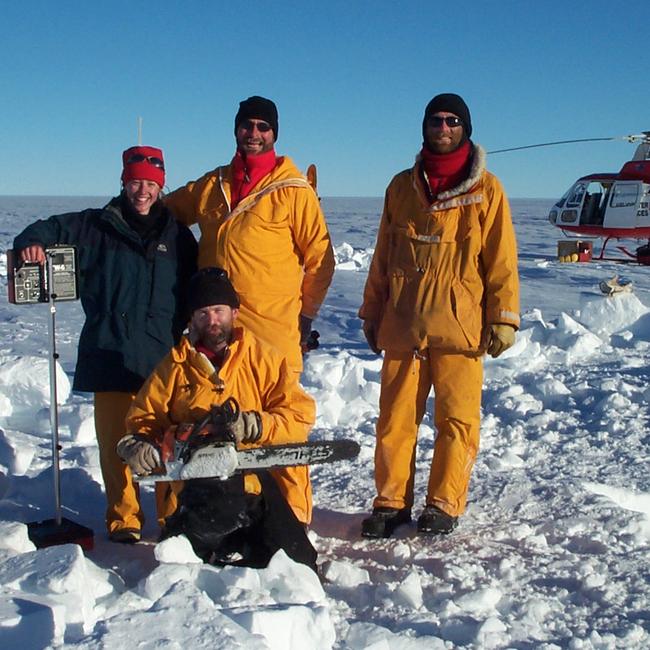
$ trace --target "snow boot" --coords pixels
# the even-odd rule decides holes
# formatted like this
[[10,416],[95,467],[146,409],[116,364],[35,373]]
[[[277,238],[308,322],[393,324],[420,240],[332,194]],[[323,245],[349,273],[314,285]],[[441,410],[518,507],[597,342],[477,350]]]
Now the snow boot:
[[141,540],[141,530],[134,528],[120,528],[109,533],[109,538],[111,542],[126,544],[135,544]]
[[458,517],[451,516],[433,505],[427,505],[417,520],[417,531],[422,534],[429,535],[449,534],[456,528],[458,521]]
[[411,513],[410,509],[406,508],[401,509],[385,507],[378,507],[373,509],[371,516],[363,520],[361,533],[362,537],[371,538],[387,538],[392,535],[397,526],[411,522]]

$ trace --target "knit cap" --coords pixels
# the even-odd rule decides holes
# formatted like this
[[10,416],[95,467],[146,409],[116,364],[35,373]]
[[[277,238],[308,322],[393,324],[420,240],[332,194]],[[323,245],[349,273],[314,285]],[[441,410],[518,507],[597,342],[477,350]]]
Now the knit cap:
[[132,180],[148,180],[156,182],[162,188],[165,184],[165,174],[163,153],[161,149],[155,147],[138,145],[131,147],[125,150],[122,155],[123,167],[121,178],[124,184]]
[[472,133],[472,128],[470,112],[464,100],[459,95],[451,93],[444,93],[436,96],[429,102],[425,110],[422,128],[423,132],[423,137],[425,137],[426,126],[428,118],[438,112],[448,112],[458,116],[463,123],[465,137],[469,139]]
[[274,141],[278,140],[278,113],[277,108],[274,102],[261,96],[252,96],[239,103],[239,109],[235,118],[235,135],[241,122],[250,119],[265,120],[271,127],[274,134]]
[[188,307],[191,314],[198,309],[214,305],[227,305],[233,308],[239,308],[240,304],[239,298],[225,270],[217,267],[207,267],[198,271],[190,280],[188,290]]

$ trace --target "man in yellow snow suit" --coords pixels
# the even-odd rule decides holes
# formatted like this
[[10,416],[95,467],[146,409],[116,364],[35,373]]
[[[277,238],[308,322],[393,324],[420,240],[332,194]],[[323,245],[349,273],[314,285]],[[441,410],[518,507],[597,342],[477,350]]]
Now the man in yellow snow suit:
[[[126,418],[127,435],[118,443],[118,453],[135,474],[146,475],[161,465],[160,451],[163,435],[172,425],[202,421],[213,406],[221,405],[229,398],[235,398],[241,412],[233,427],[233,432],[238,444],[244,447],[307,441],[309,431],[315,420],[315,403],[299,386],[297,373],[290,371],[283,354],[238,325],[239,299],[224,270],[209,267],[201,270],[189,281],[188,300],[191,316],[189,331],[157,366],[135,398]],[[169,488],[163,518],[176,511],[178,493],[182,490],[182,483],[165,483]],[[245,488],[248,493],[258,493],[260,488],[257,477],[246,475]],[[303,512],[293,510],[298,521]]]
[[508,202],[499,180],[485,169],[485,150],[470,141],[472,130],[470,111],[461,96],[449,93],[435,96],[426,107],[423,123],[423,147],[413,167],[397,174],[388,186],[375,249],[359,313],[369,346],[377,353],[384,349],[375,457],[376,496],[372,515],[362,522],[363,537],[389,537],[398,525],[410,522],[413,503],[417,432],[432,385],[435,396],[434,422],[437,431],[425,505],[416,525],[421,534],[444,534],[452,531],[465,508],[470,476],[479,445],[480,408],[482,384],[482,356],[486,351],[495,358],[513,344],[519,323],[519,298],[516,243]]
[[[302,370],[302,350],[309,336],[312,323],[324,299],[334,273],[334,258],[329,234],[317,195],[307,180],[288,157],[275,155],[274,145],[278,135],[278,115],[276,105],[268,99],[254,95],[241,102],[235,120],[236,153],[230,164],[218,167],[168,195],[164,201],[183,224],[198,223],[201,231],[198,267],[217,266],[225,269],[240,295],[239,323],[258,337],[271,343],[285,355],[290,368],[298,373]],[[278,471],[275,476],[292,506],[303,522],[308,523],[311,517],[311,490],[307,468],[292,468]]]

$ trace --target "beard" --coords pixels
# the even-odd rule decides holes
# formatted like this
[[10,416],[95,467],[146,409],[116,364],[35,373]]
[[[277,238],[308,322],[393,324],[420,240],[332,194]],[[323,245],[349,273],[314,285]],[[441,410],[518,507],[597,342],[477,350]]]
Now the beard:
[[200,339],[204,346],[210,349],[216,350],[221,345],[224,343],[229,343],[232,336],[232,324],[219,326],[213,326],[205,329],[200,335]]

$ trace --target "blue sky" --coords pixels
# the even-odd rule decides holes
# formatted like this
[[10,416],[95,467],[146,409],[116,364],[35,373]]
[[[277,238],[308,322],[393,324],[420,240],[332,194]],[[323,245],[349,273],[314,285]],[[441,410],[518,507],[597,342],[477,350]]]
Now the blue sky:
[[[566,139],[621,136],[650,129],[648,80],[650,4],[647,0],[563,2],[548,1],[382,2],[256,2],[178,1],[45,2],[25,0],[21,3],[4,3],[0,63],[0,194],[112,195],[118,193],[122,150],[136,142],[138,117],[143,117],[143,142],[164,148],[170,190],[231,159],[234,152],[233,120],[240,100],[257,93],[275,100],[281,113],[277,153],[290,155],[302,170],[312,161],[318,165],[320,193],[325,196],[381,196],[394,173],[410,165],[421,144],[421,125],[424,106],[438,92],[457,92],[465,98],[473,115],[474,139],[488,150]],[[544,148],[489,156],[488,167],[498,175],[511,197],[558,197],[583,173],[617,170],[635,146],[617,141]]]

